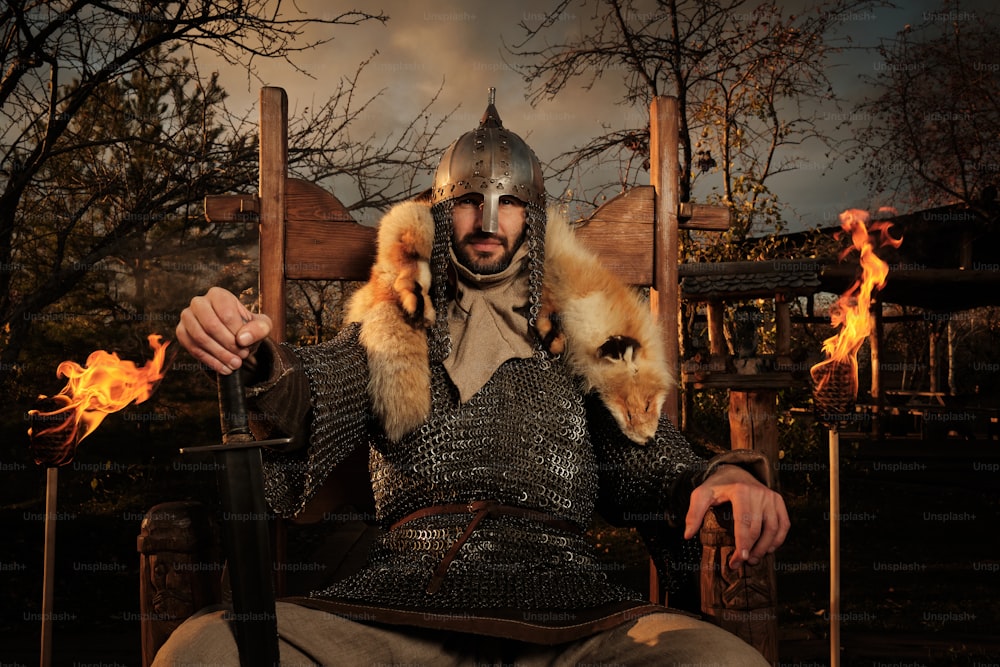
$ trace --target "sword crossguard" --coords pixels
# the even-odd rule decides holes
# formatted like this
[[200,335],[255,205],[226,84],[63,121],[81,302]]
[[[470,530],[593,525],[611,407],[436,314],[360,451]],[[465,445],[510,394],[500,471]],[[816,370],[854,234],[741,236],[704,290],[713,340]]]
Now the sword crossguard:
[[186,447],[179,449],[181,454],[189,454],[205,452],[215,452],[255,448],[270,449],[279,449],[293,442],[292,437],[261,440],[254,440],[250,431],[248,414],[242,377],[239,371],[228,375],[219,375],[218,379],[221,423],[223,444]]

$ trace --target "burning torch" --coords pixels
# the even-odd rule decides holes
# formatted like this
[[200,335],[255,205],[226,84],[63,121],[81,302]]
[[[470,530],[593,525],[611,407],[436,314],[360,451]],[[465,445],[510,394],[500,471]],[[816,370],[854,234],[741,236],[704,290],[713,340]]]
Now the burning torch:
[[[817,419],[828,427],[830,476],[830,635],[831,667],[838,667],[840,663],[840,624],[839,447],[839,429],[853,416],[858,390],[858,369],[857,354],[864,341],[871,333],[874,323],[871,311],[873,291],[884,288],[889,266],[876,255],[869,236],[867,211],[852,209],[840,214],[841,228],[850,236],[852,244],[841,254],[841,259],[854,250],[859,251],[861,275],[849,289],[840,296],[830,311],[832,325],[840,328],[837,333],[824,341],[823,350],[827,358],[810,369],[813,386],[814,409]],[[876,223],[871,229],[881,229],[883,241],[897,246],[902,242],[887,236],[888,223]]]
[[59,394],[50,397],[39,396],[35,408],[29,411],[29,447],[37,464],[46,467],[46,508],[44,526],[42,628],[41,639],[41,666],[46,667],[51,663],[51,624],[54,593],[53,589],[58,468],[72,462],[80,442],[97,428],[108,414],[118,411],[133,403],[142,403],[150,397],[165,374],[167,343],[162,343],[160,335],[152,334],[147,339],[155,354],[149,363],[141,367],[130,361],[120,359],[117,354],[99,350],[90,354],[84,367],[72,361],[63,361],[57,368],[57,376],[67,378],[67,384]]

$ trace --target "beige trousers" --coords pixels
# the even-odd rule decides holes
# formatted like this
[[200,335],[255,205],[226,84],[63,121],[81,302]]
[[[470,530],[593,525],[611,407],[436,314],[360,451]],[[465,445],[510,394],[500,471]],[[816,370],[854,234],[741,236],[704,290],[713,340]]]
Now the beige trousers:
[[[664,613],[648,615],[618,627],[575,642],[549,646],[432,630],[360,624],[325,612],[278,601],[277,610],[281,665],[309,666],[382,667],[518,665],[523,667],[601,665],[605,667],[642,666],[711,667],[764,666],[768,664],[755,650],[735,636],[712,625],[681,614]],[[152,667],[217,667],[239,665],[235,642],[221,611],[192,618],[179,627],[159,652]]]

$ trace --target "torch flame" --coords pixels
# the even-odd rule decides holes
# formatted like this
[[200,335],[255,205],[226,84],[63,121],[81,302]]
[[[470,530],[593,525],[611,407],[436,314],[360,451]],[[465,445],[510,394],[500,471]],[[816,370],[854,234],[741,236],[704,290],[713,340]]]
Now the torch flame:
[[[815,395],[819,397],[834,388],[830,385],[839,379],[847,381],[852,401],[856,398],[858,387],[858,375],[857,352],[873,328],[874,319],[870,311],[873,292],[884,287],[888,274],[888,264],[878,257],[871,241],[868,226],[869,216],[866,211],[851,209],[839,214],[841,228],[850,236],[852,243],[841,255],[840,260],[855,249],[860,255],[861,275],[847,291],[840,296],[830,312],[832,326],[840,328],[839,332],[823,341],[823,349],[827,358],[810,369],[815,388]],[[875,222],[870,230],[880,232],[880,243],[898,247],[903,240],[894,238],[887,232],[892,223]],[[834,372],[834,368],[849,368],[849,376],[838,378],[842,373]]]
[[28,430],[36,463],[49,466],[64,465],[72,461],[76,446],[99,426],[107,415],[120,410],[132,403],[142,403],[152,395],[157,384],[165,375],[166,349],[170,343],[162,343],[160,335],[152,334],[146,338],[154,352],[153,360],[141,367],[130,361],[120,359],[117,354],[99,350],[90,354],[84,368],[72,361],[63,361],[57,368],[57,376],[67,378],[67,384],[59,394],[51,397],[40,396],[38,404],[52,409],[35,409],[28,412],[33,424],[40,424],[44,427],[37,429],[33,426]]

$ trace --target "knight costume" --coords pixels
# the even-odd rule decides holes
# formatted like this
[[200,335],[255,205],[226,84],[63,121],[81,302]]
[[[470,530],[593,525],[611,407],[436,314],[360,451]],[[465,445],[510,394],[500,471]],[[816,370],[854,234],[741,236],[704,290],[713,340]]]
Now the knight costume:
[[[268,503],[283,517],[299,514],[333,470],[356,448],[367,448],[378,523],[384,528],[360,573],[292,602],[369,624],[442,629],[543,644],[569,643],[665,609],[636,592],[610,582],[585,533],[596,511],[609,518],[634,523],[661,521],[682,526],[690,492],[723,462],[741,465],[765,481],[767,466],[754,453],[728,453],[707,461],[699,456],[666,418],[660,417],[655,435],[643,446],[626,437],[601,397],[586,390],[566,355],[553,355],[535,329],[542,305],[547,215],[541,166],[526,142],[503,126],[491,99],[480,125],[457,140],[445,154],[436,175],[430,207],[417,205],[405,215],[425,216],[433,237],[430,248],[410,250],[429,267],[430,285],[416,278],[411,295],[425,301],[406,308],[372,297],[398,282],[399,275],[373,270],[373,286],[356,317],[330,342],[299,349],[267,342],[258,354],[266,376],[249,389],[256,415],[268,417],[255,425],[258,437],[306,433],[297,449],[264,457]],[[525,238],[507,270],[488,276],[476,275],[452,259],[452,205],[469,192],[483,196],[483,228],[495,231],[500,197],[511,194],[526,205]],[[412,234],[391,238],[380,231],[380,255],[392,255],[386,246]]]
[[[299,451],[265,460],[268,500],[280,515],[293,517],[315,493],[332,469],[357,447],[368,447],[377,521],[387,529],[373,549],[368,566],[355,576],[297,601],[336,613],[547,642],[566,641],[662,608],[648,603],[641,594],[609,583],[584,533],[597,507],[611,517],[682,522],[690,492],[719,463],[736,461],[763,472],[754,455],[732,453],[709,463],[699,458],[667,419],[662,417],[654,439],[642,447],[624,437],[600,400],[582,394],[579,381],[562,358],[553,356],[529,334],[540,309],[546,217],[541,167],[528,145],[503,126],[491,101],[479,127],[459,138],[447,151],[437,172],[431,206],[434,224],[430,296],[437,319],[426,333],[430,386],[390,386],[388,403],[410,404],[420,399],[407,393],[429,390],[430,410],[424,422],[397,439],[390,438],[373,414],[368,357],[398,354],[397,340],[370,335],[367,347],[359,341],[366,323],[352,323],[329,343],[298,349],[271,345],[271,376],[252,390],[261,414],[275,415],[274,425],[288,432],[301,432],[295,425],[308,422],[309,441]],[[513,195],[528,205],[523,250],[507,270],[495,276],[478,276],[451,261],[451,205],[470,191],[484,195],[483,226],[495,225],[499,196]],[[449,358],[460,356],[485,355],[472,374],[448,365]],[[467,293],[485,291],[505,305],[500,313],[480,301],[465,306]],[[401,323],[406,316],[393,304]]]

